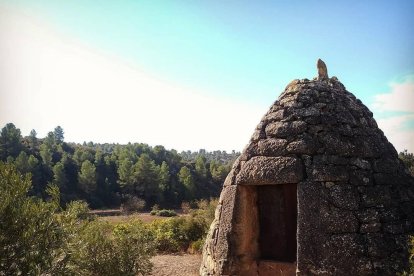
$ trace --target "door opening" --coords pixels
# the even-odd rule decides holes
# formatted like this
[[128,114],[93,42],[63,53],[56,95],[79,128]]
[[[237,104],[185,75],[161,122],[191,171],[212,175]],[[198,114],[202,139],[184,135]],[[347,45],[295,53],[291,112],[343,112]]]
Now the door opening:
[[260,259],[292,263],[296,261],[296,254],[297,242],[296,238],[297,224],[297,184],[286,184],[284,185],[269,185],[257,186],[259,221],[260,230],[259,241]]

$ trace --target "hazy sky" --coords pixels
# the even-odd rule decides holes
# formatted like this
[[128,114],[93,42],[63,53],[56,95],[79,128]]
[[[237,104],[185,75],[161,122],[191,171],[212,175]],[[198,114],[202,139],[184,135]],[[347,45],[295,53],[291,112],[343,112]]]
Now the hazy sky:
[[414,1],[159,1],[27,0],[0,0],[0,127],[11,121],[26,135],[34,128],[42,138],[57,125],[63,126],[66,141],[120,142],[143,142],[152,145],[161,144],[170,149],[242,150],[262,116],[291,80],[297,78],[313,78],[316,74],[315,61],[321,57],[328,65],[329,74],[337,76],[345,86],[369,107],[388,138],[399,151],[406,149],[414,153],[414,5]]

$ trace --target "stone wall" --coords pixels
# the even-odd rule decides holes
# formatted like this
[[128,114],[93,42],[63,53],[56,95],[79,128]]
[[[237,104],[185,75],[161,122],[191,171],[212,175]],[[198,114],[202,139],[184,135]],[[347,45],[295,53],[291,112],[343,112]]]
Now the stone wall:
[[203,252],[203,261],[200,271],[201,275],[259,275],[260,253],[257,248],[258,229],[251,226],[252,218],[257,210],[254,186],[261,185],[297,184],[298,215],[297,224],[297,275],[393,275],[406,269],[408,257],[407,241],[408,235],[414,233],[414,181],[398,157],[397,152],[378,127],[370,111],[334,77],[328,80],[296,80],[290,83],[259,123],[249,143],[234,165],[225,182],[214,221],[211,226]]

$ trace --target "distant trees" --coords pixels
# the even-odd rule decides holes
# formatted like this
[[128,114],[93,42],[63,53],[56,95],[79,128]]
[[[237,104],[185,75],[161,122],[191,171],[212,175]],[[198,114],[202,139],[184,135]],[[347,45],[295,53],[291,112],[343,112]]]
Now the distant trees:
[[64,132],[62,128],[63,127],[57,126],[54,130],[53,134],[54,134],[55,141],[59,144],[61,144],[63,142],[64,138]]
[[62,191],[66,191],[67,179],[65,174],[64,165],[62,162],[57,162],[53,167],[53,184],[54,184]]
[[86,193],[90,194],[92,192],[96,190],[96,167],[88,160],[86,160],[82,163],[81,168],[79,174],[79,182],[81,190],[82,190]]
[[194,179],[189,168],[185,166],[181,168],[178,177],[179,177],[179,181],[182,183],[185,188],[185,195],[187,200],[189,200],[195,197],[196,193],[196,187]]
[[408,151],[407,150],[403,150],[405,151],[399,153],[399,157],[404,163],[410,172],[413,177],[414,175],[414,154],[412,153],[408,153]]
[[52,183],[60,188],[63,203],[78,199],[86,200],[93,208],[102,207],[116,207],[133,197],[144,200],[147,209],[156,203],[164,208],[178,207],[183,200],[193,200],[218,196],[224,179],[229,171],[231,163],[237,158],[237,153],[227,153],[222,151],[208,152],[204,150],[197,152],[184,152],[178,153],[174,150],[168,150],[159,145],[154,147],[140,143],[122,145],[116,144],[96,144],[92,142],[80,144],[64,142],[64,131],[62,127],[58,126],[43,138],[38,138],[36,131],[32,130],[28,136],[23,138],[18,128],[10,123],[3,127],[0,134],[0,159],[14,164],[21,173],[30,173],[33,186],[31,193],[40,197],[47,197],[46,189],[48,184]]
[[22,150],[22,146],[21,139],[22,139],[20,129],[17,129],[13,123],[9,123],[4,127],[2,129],[0,135],[0,160],[6,161],[8,157],[12,157],[13,158],[17,157],[21,150]]

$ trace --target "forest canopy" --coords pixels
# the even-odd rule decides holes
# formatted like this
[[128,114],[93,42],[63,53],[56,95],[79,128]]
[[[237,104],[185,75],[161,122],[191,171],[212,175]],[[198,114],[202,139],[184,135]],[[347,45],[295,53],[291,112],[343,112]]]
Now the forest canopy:
[[175,149],[169,150],[160,145],[153,147],[143,143],[113,144],[99,144],[91,142],[81,144],[64,141],[64,129],[59,125],[44,138],[38,138],[36,131],[32,130],[28,136],[23,137],[20,130],[12,123],[8,123],[1,129],[0,138],[0,160],[9,163],[14,164],[21,173],[30,173],[33,185],[29,194],[45,198],[48,184],[54,184],[60,189],[62,204],[79,199],[87,201],[92,208],[111,208],[116,207],[132,198],[138,198],[145,201],[145,208],[149,209],[156,204],[162,207],[170,208],[180,206],[181,202],[218,196],[223,182],[239,153],[234,151],[230,153],[219,151],[208,152],[202,149],[197,152],[186,151],[179,153]]

